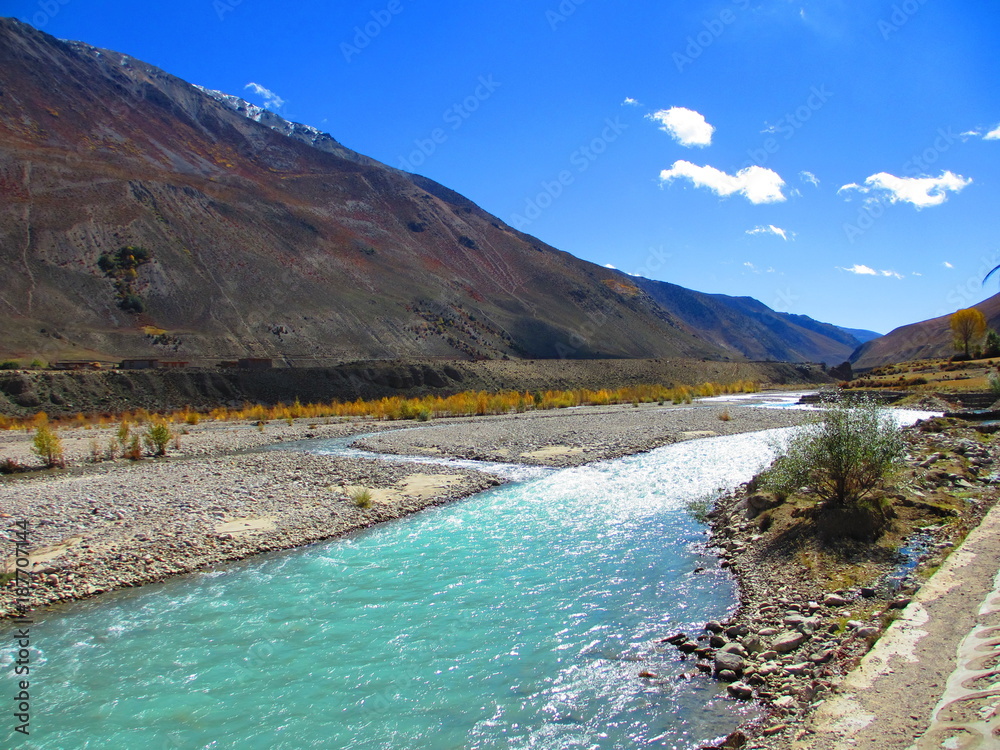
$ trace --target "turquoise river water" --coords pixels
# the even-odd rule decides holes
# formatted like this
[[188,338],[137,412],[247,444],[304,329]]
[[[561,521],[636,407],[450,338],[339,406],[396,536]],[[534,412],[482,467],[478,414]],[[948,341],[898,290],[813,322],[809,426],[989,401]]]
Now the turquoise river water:
[[[555,471],[527,471],[511,484],[348,537],[59,608],[37,617],[32,630],[32,734],[21,743],[7,711],[5,747],[52,750],[260,749],[457,750],[463,748],[688,748],[732,730],[745,712],[710,680],[679,678],[694,666],[654,641],[679,629],[697,630],[705,620],[723,616],[736,605],[734,584],[705,547],[704,529],[685,508],[688,502],[747,480],[771,457],[770,441],[765,433],[689,441],[620,460]],[[5,692],[13,696],[11,631],[6,628],[1,668]],[[640,670],[655,672],[660,679],[639,679]]]

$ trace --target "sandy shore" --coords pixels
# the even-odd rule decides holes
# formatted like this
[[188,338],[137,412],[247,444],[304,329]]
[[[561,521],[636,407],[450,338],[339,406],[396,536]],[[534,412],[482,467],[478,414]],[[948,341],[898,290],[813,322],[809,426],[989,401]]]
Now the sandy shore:
[[[325,424],[304,420],[291,424],[208,423],[190,426],[166,458],[92,463],[88,458],[93,448],[105,446],[115,430],[61,430],[69,468],[55,472],[7,477],[0,483],[0,506],[9,546],[4,555],[8,573],[15,568],[13,537],[17,522],[27,522],[32,578],[30,606],[35,607],[156,581],[264,552],[298,546],[330,538],[473,494],[503,481],[494,475],[446,465],[412,464],[371,459],[322,456],[296,451],[259,450],[274,443],[391,431],[364,441],[364,446],[384,452],[474,458],[539,465],[567,466],[639,452],[680,440],[765,429],[799,423],[810,416],[805,412],[713,404],[689,406],[592,407],[501,416],[438,420],[414,430],[414,422],[361,422]],[[0,458],[37,466],[28,434],[11,432],[0,435]],[[9,616],[16,610],[12,581],[0,591],[0,615]],[[351,497],[357,489],[370,489],[371,507],[360,508]]]

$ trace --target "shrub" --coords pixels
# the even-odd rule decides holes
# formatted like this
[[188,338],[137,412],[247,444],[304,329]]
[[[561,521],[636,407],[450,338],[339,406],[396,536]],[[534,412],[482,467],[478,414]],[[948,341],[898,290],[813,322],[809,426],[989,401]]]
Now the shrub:
[[0,370],[15,370],[20,368],[19,362],[15,360],[8,360],[0,362]]
[[158,456],[162,456],[166,455],[166,449],[169,442],[173,436],[168,426],[162,422],[157,422],[149,426],[143,436],[143,440],[149,452],[153,455]]
[[128,459],[136,462],[142,458],[142,450],[139,435],[135,434],[131,438],[127,446],[123,451],[123,456]]
[[988,384],[991,391],[995,394],[1000,395],[1000,372],[996,371],[988,373]]
[[354,490],[350,493],[350,497],[355,506],[364,509],[370,508],[373,501],[373,497],[371,491],[366,488],[359,488]]
[[61,441],[57,434],[44,421],[38,425],[33,441],[32,452],[39,456],[48,468],[65,466]]
[[12,474],[26,470],[24,466],[14,459],[8,457],[0,461],[0,474]]
[[851,405],[836,404],[826,411],[821,421],[805,428],[791,439],[783,453],[765,475],[765,486],[777,493],[789,493],[808,485],[830,507],[858,507],[901,463],[905,448],[900,429],[885,408],[868,400]]

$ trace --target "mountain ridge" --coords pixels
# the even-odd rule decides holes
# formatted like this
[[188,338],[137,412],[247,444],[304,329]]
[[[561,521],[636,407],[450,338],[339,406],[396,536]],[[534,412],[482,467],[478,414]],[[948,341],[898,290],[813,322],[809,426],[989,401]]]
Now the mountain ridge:
[[[0,259],[10,271],[0,282],[1,349],[6,355],[223,357],[230,356],[304,356],[352,359],[408,357],[523,358],[691,357],[827,361],[844,360],[859,342],[845,339],[838,328],[720,295],[710,295],[596,266],[514,229],[451,189],[353,152],[323,131],[289,121],[237,97],[198,87],[132,57],[79,42],[63,42],[13,19],[0,19],[0,187],[6,199],[0,210]],[[108,258],[128,247],[143,247],[149,257],[139,265],[108,269]],[[712,324],[698,327],[698,314]]]

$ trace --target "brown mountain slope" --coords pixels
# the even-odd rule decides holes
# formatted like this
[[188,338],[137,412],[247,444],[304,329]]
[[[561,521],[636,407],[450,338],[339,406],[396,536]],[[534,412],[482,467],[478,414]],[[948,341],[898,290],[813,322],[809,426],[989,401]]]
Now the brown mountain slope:
[[427,179],[397,171],[347,149],[325,134],[257,110],[257,123],[240,100],[206,91],[125,55],[58,40],[12,19],[0,19],[0,258],[6,272],[0,279],[0,353],[5,355],[82,356],[171,356],[188,359],[246,356],[304,356],[337,359],[429,356],[472,357],[739,357],[760,351],[770,359],[836,358],[846,342],[820,337],[807,349],[783,344],[781,333],[763,328],[727,336],[708,335],[665,301],[671,292],[580,260],[510,228],[463,197]]
[[[955,353],[950,325],[950,314],[940,317],[900,327],[881,337],[868,342],[857,349],[850,359],[856,369],[868,369],[890,363],[921,359],[949,357]],[[982,312],[990,328],[1000,331],[1000,294],[991,297],[973,306]]]

